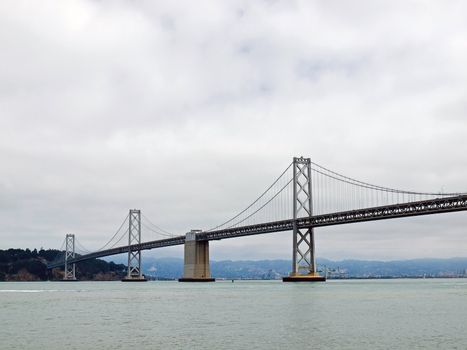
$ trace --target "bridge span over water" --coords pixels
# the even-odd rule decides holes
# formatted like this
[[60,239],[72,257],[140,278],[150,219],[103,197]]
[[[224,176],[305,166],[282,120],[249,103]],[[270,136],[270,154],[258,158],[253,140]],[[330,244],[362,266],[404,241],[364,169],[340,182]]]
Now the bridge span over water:
[[[132,209],[116,233],[101,249],[92,252],[85,249],[83,254],[76,254],[76,245],[81,246],[72,234],[65,235],[65,253],[47,266],[50,268],[65,267],[65,280],[75,280],[75,264],[86,260],[124,253],[128,253],[128,272],[124,281],[144,281],[141,266],[141,251],[177,245],[185,245],[184,264],[184,276],[179,281],[212,281],[209,264],[209,241],[286,231],[292,231],[293,235],[292,270],[289,276],[284,277],[283,281],[323,281],[326,277],[318,275],[315,258],[314,229],[318,227],[451,212],[467,210],[467,193],[455,193],[415,192],[374,185],[345,176],[314,163],[308,158],[296,158],[266,190],[248,206],[239,213],[223,223],[205,231],[193,230],[184,235],[173,235],[154,224],[142,215],[140,210]],[[141,232],[142,226],[164,238],[145,242],[141,242]],[[119,244],[126,236],[128,244]],[[127,228],[124,232],[120,232],[126,224]]]

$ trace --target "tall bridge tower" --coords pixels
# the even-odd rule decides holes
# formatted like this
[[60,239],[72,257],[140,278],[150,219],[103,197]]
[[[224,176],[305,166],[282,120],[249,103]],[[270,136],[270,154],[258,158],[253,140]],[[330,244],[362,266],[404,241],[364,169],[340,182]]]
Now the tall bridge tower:
[[73,234],[66,234],[65,243],[66,250],[65,253],[65,261],[64,276],[63,280],[66,281],[76,281],[75,270],[75,264],[69,264],[67,260],[72,259],[75,257],[75,235]]
[[292,264],[292,271],[290,275],[282,279],[286,282],[325,281],[325,277],[318,275],[316,267],[315,252],[314,231],[312,227],[302,228],[298,228],[297,223],[297,218],[308,217],[312,218],[313,206],[312,202],[311,163],[310,158],[294,157],[292,167],[293,165],[293,241]]
[[131,209],[129,213],[128,246],[128,265],[127,276],[121,281],[128,282],[141,282],[146,280],[142,273],[141,264],[141,246],[140,248],[141,240],[141,210]]

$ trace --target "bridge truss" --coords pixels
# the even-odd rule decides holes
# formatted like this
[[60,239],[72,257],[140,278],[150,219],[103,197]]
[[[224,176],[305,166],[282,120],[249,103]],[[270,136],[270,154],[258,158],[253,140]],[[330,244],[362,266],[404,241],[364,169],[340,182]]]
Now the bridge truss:
[[[374,185],[345,176],[314,163],[308,158],[296,158],[266,190],[248,206],[230,219],[208,230],[196,234],[196,241],[209,241],[285,231],[293,231],[293,260],[291,276],[316,274],[314,235],[314,229],[319,227],[414,216],[461,211],[467,210],[467,195],[463,193],[430,193],[407,191]],[[66,258],[67,266],[86,260],[124,253],[129,253],[128,270],[129,276],[141,276],[141,251],[151,249],[185,244],[185,235],[174,235],[162,229],[143,216],[139,210],[132,210],[118,230],[102,248],[93,252],[88,250]],[[141,242],[141,226],[147,230],[158,235],[158,239]],[[66,260],[60,259],[49,264],[49,268],[63,266]],[[128,237],[128,245],[118,245],[124,237]],[[122,233],[122,229],[128,221],[128,229]]]

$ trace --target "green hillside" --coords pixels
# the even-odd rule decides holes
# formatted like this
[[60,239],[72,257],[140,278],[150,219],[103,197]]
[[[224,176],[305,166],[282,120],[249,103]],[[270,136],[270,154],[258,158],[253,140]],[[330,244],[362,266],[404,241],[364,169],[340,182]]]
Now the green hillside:
[[[34,281],[57,280],[63,279],[63,269],[58,268],[51,270],[47,270],[47,263],[52,261],[59,256],[65,253],[61,251],[52,249],[45,250],[15,249],[10,249],[6,250],[0,250],[0,281]],[[118,280],[124,277],[126,266],[122,264],[117,264],[97,259],[93,259],[76,264],[76,277],[80,280]]]

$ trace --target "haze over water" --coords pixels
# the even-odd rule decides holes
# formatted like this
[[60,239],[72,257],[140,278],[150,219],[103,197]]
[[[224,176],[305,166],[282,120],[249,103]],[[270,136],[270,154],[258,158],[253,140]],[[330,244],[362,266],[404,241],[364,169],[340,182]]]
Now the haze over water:
[[276,281],[225,281],[208,284],[185,284],[173,282],[124,283],[116,282],[81,282],[71,283],[49,282],[19,283],[8,282],[0,284],[0,349],[221,349],[296,349],[300,348],[327,349],[465,349],[467,342],[465,327],[467,316],[467,279],[438,279],[434,280],[375,280],[331,281],[320,284],[289,284]]

